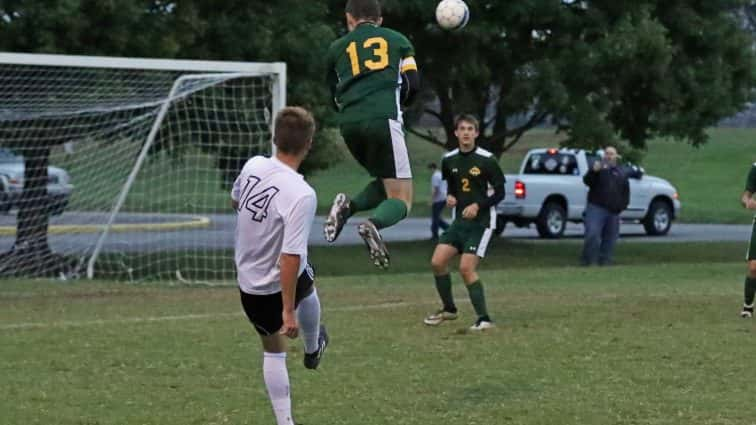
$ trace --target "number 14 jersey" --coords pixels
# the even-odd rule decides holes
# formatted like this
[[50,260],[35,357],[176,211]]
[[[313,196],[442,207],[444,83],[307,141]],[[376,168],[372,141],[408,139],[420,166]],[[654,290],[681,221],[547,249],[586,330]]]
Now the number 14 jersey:
[[340,113],[340,122],[345,123],[384,118],[401,121],[400,96],[400,89],[402,81],[401,73],[410,70],[417,70],[413,46],[405,36],[396,31],[366,22],[360,24],[352,31],[330,45],[327,58],[329,83],[333,92],[335,104]]
[[248,160],[234,184],[231,193],[232,199],[238,203],[237,225],[235,231],[235,258],[239,288],[246,293],[256,295],[268,295],[281,291],[279,258],[281,254],[300,255],[300,268],[298,275],[304,271],[307,263],[307,244],[317,205],[316,193],[300,174],[277,159],[257,156]]

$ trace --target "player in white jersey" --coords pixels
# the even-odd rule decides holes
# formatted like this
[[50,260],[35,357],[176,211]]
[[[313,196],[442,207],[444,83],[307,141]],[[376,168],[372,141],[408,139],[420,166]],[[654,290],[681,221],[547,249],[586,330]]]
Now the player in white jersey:
[[314,118],[307,110],[297,107],[286,107],[276,116],[274,140],[278,152],[271,158],[256,156],[247,162],[235,182],[231,194],[233,207],[238,213],[235,241],[235,258],[242,304],[245,312],[261,338],[264,351],[263,376],[278,425],[293,425],[288,373],[286,363],[287,343],[285,337],[296,338],[301,328],[305,348],[304,365],[309,369],[317,369],[328,342],[328,336],[320,321],[320,304],[314,284],[314,273],[307,260],[309,235],[317,204],[315,192],[296,171],[310,149],[315,128]]

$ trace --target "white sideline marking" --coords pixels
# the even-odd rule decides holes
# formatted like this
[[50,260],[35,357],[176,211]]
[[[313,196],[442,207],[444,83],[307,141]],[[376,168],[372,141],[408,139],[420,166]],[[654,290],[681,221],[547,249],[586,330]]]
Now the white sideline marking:
[[[72,321],[46,322],[25,322],[0,325],[0,330],[15,330],[49,328],[57,328],[78,327],[123,324],[143,323],[205,319],[234,317],[238,316],[242,318],[243,314],[241,311],[232,313],[212,313],[179,315],[165,316],[131,317],[116,319],[107,319]],[[426,303],[392,302],[378,304],[349,306],[330,308],[324,308],[324,311],[345,312],[365,310],[376,310],[425,304]]]

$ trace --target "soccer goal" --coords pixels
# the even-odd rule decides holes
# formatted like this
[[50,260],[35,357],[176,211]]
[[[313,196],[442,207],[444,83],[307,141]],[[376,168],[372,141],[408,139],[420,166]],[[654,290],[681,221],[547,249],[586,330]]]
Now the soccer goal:
[[124,280],[218,281],[233,278],[234,217],[228,190],[248,157],[272,152],[272,119],[286,103],[286,64],[16,54],[0,53],[0,275],[28,274],[66,278],[95,277]]

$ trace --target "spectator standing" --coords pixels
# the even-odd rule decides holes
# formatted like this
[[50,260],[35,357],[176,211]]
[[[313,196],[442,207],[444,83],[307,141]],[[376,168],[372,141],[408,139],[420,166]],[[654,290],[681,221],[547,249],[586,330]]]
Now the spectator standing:
[[620,213],[628,207],[630,194],[628,172],[617,164],[619,157],[616,148],[607,145],[602,159],[595,161],[592,167],[582,179],[589,188],[587,203],[584,215],[585,236],[581,264],[585,266],[596,264],[603,266],[612,265],[614,247],[619,236]]
[[432,209],[431,224],[431,240],[437,240],[438,238],[439,228],[445,231],[448,229],[449,225],[441,216],[446,204],[447,192],[447,184],[443,177],[441,172],[438,168],[437,164],[432,163],[428,165],[432,173],[431,180],[431,205]]

